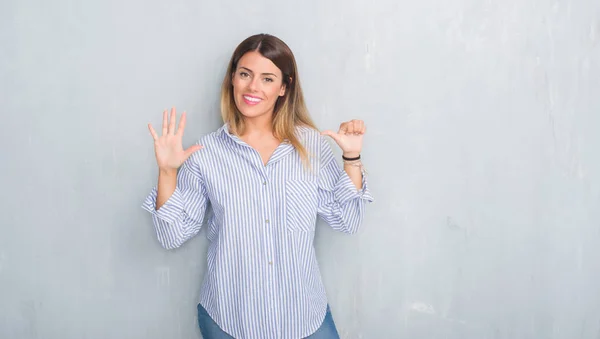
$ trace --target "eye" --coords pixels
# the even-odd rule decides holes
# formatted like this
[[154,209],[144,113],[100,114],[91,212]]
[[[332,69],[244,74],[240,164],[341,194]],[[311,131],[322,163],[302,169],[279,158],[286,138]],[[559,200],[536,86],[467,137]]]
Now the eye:
[[250,75],[246,72],[243,71],[239,73],[242,78],[246,78]]
[[267,82],[272,82],[275,81],[271,78],[265,78],[264,81]]

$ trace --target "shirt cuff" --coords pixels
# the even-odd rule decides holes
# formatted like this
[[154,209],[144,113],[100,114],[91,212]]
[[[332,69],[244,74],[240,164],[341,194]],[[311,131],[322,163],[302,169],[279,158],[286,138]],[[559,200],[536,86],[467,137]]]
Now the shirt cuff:
[[369,190],[367,180],[367,175],[363,171],[362,178],[362,185],[361,189],[357,189],[353,182],[345,171],[341,171],[341,174],[338,181],[335,186],[334,192],[335,198],[338,203],[343,204],[353,199],[357,199],[358,198],[373,203],[374,199]]
[[143,203],[142,208],[153,214],[155,216],[169,223],[174,223],[182,213],[184,209],[184,204],[182,194],[178,186],[169,198],[157,211],[156,208],[157,189],[158,188],[154,187]]

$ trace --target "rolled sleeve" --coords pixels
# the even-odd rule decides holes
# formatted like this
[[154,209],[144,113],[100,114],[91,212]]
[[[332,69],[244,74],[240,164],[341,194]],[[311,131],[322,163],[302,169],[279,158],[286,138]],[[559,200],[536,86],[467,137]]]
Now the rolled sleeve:
[[374,199],[369,190],[368,185],[367,175],[363,170],[362,177],[362,186],[358,190],[348,175],[344,170],[341,170],[340,174],[334,189],[335,200],[336,200],[341,204],[343,204],[350,200],[359,198],[368,202],[373,202]]
[[168,199],[157,211],[156,208],[156,200],[158,192],[156,187],[154,187],[144,202],[143,208],[158,218],[163,220],[169,223],[174,223],[184,210],[184,204],[183,195],[178,185],[172,195]]
[[208,200],[207,193],[202,176],[197,166],[190,158],[182,166],[178,172],[177,177],[177,184],[173,193],[160,208],[156,211],[157,187],[153,188],[142,204],[142,208],[151,213],[158,239],[162,246],[171,249],[181,246],[186,241],[198,233],[201,228],[207,205]]
[[366,172],[362,172],[362,187],[358,190],[344,169],[338,164],[328,143],[325,139],[321,147],[321,155],[320,160],[322,165],[319,171],[318,200],[318,214],[334,229],[349,233],[355,233],[359,228],[362,222],[366,205],[374,200],[368,187]]

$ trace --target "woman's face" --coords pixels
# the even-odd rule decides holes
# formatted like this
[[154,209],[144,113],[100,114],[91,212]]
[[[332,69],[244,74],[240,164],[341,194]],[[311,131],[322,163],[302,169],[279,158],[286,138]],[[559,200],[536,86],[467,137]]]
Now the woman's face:
[[283,82],[281,70],[270,60],[255,51],[244,54],[237,64],[237,68],[232,76],[233,93],[235,103],[239,111],[247,118],[254,118],[264,116],[272,115],[276,101],[279,97],[284,95],[286,89]]

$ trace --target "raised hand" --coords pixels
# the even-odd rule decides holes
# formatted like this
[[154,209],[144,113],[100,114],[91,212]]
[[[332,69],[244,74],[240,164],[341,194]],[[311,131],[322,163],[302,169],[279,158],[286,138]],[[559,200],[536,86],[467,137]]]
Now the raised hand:
[[355,157],[359,155],[362,149],[363,135],[365,134],[366,130],[363,120],[352,120],[347,122],[343,122],[340,126],[338,133],[328,130],[324,131],[320,134],[330,136],[343,151],[343,155],[347,157]]
[[170,119],[168,119],[168,114],[166,109],[163,113],[163,118],[162,135],[159,137],[151,124],[147,125],[154,140],[155,153],[158,166],[160,171],[171,171],[176,170],[195,152],[201,149],[204,146],[194,145],[185,150],[183,149],[182,140],[186,122],[186,112],[183,113],[176,131],[176,112],[174,106],[171,110]]

